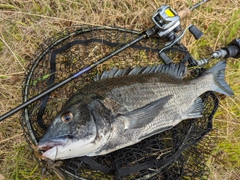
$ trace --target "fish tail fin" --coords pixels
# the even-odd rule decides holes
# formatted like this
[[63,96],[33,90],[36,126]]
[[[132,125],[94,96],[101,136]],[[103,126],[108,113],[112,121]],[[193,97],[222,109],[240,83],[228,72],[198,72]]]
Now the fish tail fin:
[[224,60],[219,62],[215,65],[215,66],[205,72],[205,74],[209,74],[210,73],[214,75],[213,85],[213,89],[212,90],[226,95],[229,96],[234,95],[234,93],[232,89],[230,87],[226,82],[224,79],[225,77],[226,61]]

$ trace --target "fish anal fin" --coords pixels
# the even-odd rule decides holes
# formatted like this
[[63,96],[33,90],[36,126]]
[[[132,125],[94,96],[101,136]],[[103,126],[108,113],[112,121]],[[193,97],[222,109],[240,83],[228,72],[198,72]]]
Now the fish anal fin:
[[144,106],[134,110],[121,115],[124,120],[125,125],[125,129],[134,129],[143,127],[148,124],[159,114],[162,109],[163,111],[163,106],[171,99],[172,95],[168,95],[155,101],[148,104]]
[[192,118],[197,118],[202,117],[202,113],[205,107],[203,103],[203,101],[199,96],[194,102],[194,103],[189,109],[187,113],[187,117],[186,117],[187,119]]

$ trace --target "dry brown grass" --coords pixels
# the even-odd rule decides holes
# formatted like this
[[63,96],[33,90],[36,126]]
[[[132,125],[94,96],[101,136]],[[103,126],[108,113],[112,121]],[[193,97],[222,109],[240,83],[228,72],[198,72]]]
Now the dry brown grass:
[[[81,24],[102,25],[123,27],[136,30],[144,30],[152,24],[150,18],[153,12],[159,7],[164,4],[170,4],[174,9],[179,10],[183,7],[189,7],[189,2],[195,4],[199,0],[163,0],[159,1],[155,0],[151,1],[141,0],[104,0],[100,1],[90,0],[47,0],[43,1],[37,0],[0,0],[0,114],[3,114],[16,106],[21,104],[21,95],[22,85],[25,75],[25,71],[29,62],[38,46],[43,40],[62,30],[72,25]],[[231,59],[229,63],[227,74],[227,80],[236,92],[234,97],[223,100],[214,121],[219,133],[219,142],[208,164],[211,170],[211,175],[210,179],[214,180],[223,179],[240,179],[240,87],[240,61]],[[205,32],[205,36],[197,42],[192,36],[186,36],[182,41],[196,58],[204,57],[213,50],[224,46],[234,38],[240,37],[240,25],[239,21],[240,15],[240,5],[238,0],[224,0],[222,1],[213,0],[194,11],[191,16],[182,22],[183,27],[192,22]],[[0,180],[2,175],[7,179],[39,179],[40,171],[37,164],[25,141],[19,122],[20,112],[0,123]]]

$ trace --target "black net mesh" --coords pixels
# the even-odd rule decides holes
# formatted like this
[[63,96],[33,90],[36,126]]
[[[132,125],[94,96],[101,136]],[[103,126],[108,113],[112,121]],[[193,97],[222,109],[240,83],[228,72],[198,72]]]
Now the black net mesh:
[[[212,130],[212,119],[218,105],[218,101],[215,95],[211,92],[207,92],[201,96],[204,101],[205,107],[202,118],[185,120],[180,123],[175,127],[169,130],[144,140],[139,143],[103,156],[91,157],[82,157],[65,160],[61,168],[70,179],[172,179],[207,179],[209,171],[206,165],[206,161],[211,151],[215,141],[206,135]],[[28,73],[23,91],[23,102],[35,96],[57,83],[63,80],[111,52],[122,45],[137,37],[140,33],[124,29],[86,26],[84,25],[70,28],[46,40],[39,48],[30,64]],[[162,63],[158,56],[159,49],[163,46],[163,42],[157,37],[145,39],[130,47],[94,69],[80,77],[61,87],[47,96],[33,103],[24,109],[23,116],[21,123],[27,140],[29,143],[37,145],[38,141],[43,135],[51,121],[68,98],[78,89],[82,87],[87,83],[91,82],[97,74],[114,66],[119,68],[139,66],[154,65]],[[188,52],[183,47],[179,46],[171,49],[168,54],[176,62],[190,57]],[[197,69],[192,72],[191,76],[196,76],[205,69]]]

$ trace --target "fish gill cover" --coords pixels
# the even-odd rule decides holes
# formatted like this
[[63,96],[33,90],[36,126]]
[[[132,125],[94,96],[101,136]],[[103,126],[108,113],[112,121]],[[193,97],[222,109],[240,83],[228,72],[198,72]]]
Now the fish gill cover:
[[[61,169],[67,175],[68,179],[172,179],[207,179],[209,172],[206,162],[214,146],[214,139],[207,134],[212,130],[212,118],[218,106],[218,100],[213,92],[206,92],[201,97],[205,106],[202,118],[184,120],[173,128],[143,140],[136,144],[113,152],[106,155],[91,157],[81,157],[64,160]],[[35,96],[54,84],[60,82],[74,73],[92,63],[128,41],[137,37],[138,32],[124,29],[87,26],[83,25],[70,28],[46,40],[39,48],[29,66],[29,70],[23,90],[23,101]],[[144,66],[151,66],[158,65],[162,63],[158,56],[159,49],[163,46],[163,42],[157,36],[149,39],[145,39],[120,53],[88,73],[76,79],[41,99],[35,102],[24,109],[22,121],[21,122],[27,141],[31,144],[37,145],[52,120],[72,94],[85,85],[93,81],[105,70],[109,70],[114,67],[124,69],[127,67]],[[172,48],[169,53],[175,62],[191,57],[183,47],[178,46]],[[196,76],[205,69],[196,69],[192,72]]]

